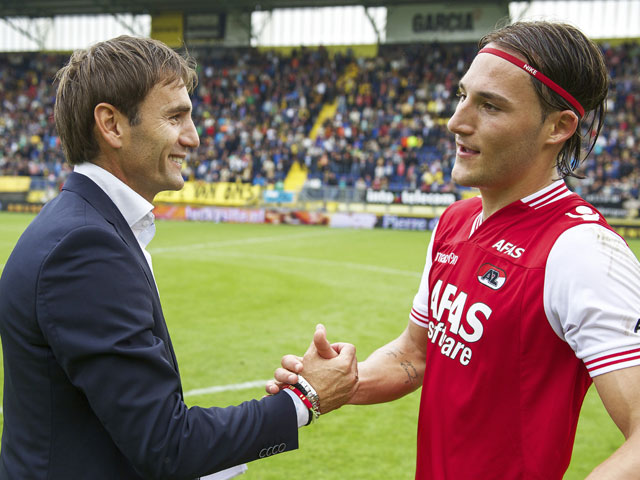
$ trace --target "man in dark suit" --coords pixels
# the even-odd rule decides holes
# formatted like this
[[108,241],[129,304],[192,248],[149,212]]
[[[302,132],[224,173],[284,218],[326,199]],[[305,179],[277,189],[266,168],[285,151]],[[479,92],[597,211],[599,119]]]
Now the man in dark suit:
[[[7,262],[0,280],[0,329],[4,358],[4,423],[0,461],[0,479],[89,479],[193,478],[248,461],[297,448],[297,429],[312,418],[308,403],[287,391],[227,408],[185,407],[178,367],[158,296],[150,254],[145,250],[154,233],[152,201],[157,192],[182,188],[181,165],[188,152],[200,143],[192,119],[189,95],[197,81],[192,62],[155,40],[120,37],[74,53],[57,75],[56,123],[67,160],[75,167],[57,198],[47,204],[23,234]],[[332,364],[305,362],[306,394],[317,393],[320,404],[311,406],[325,413],[343,404],[353,392],[357,380],[354,348],[347,344]]]

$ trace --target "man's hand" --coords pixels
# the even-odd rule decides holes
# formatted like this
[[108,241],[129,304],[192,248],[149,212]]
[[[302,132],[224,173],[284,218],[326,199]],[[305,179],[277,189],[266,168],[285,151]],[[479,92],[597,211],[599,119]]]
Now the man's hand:
[[304,357],[289,355],[284,356],[281,361],[282,367],[276,370],[274,376],[276,381],[267,382],[266,391],[271,394],[277,393],[285,384],[294,384],[298,382],[298,374],[302,374],[318,394],[321,413],[325,414],[345,404],[353,395],[357,389],[358,374],[355,347],[347,343],[338,343],[330,344],[327,339],[326,331],[323,325],[317,325],[313,340]]

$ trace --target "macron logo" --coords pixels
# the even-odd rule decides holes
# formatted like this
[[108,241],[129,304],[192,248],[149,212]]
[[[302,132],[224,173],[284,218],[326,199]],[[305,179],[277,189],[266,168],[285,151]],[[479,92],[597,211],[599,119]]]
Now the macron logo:
[[446,264],[454,265],[456,264],[458,260],[458,256],[453,253],[445,254],[438,252],[436,255],[436,262]]
[[523,68],[527,71],[532,75],[534,76],[538,73],[536,69],[531,66],[527,64],[524,64]]

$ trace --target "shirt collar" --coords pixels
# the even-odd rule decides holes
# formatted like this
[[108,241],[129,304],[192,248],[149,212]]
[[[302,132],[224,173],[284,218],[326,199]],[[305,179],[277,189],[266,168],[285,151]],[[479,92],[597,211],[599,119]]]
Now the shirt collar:
[[88,177],[101,188],[114,203],[130,227],[131,227],[153,211],[154,206],[123,182],[106,170],[90,162],[85,162],[74,167],[74,172],[82,174]]
[[531,207],[538,208],[561,199],[571,194],[563,178],[555,181],[550,185],[533,194],[521,199],[521,202]]
[[[520,200],[524,204],[537,208],[543,207],[547,205],[563,198],[571,194],[563,178],[555,181],[550,185]],[[483,222],[483,213],[482,210],[473,222],[469,236],[471,236],[479,227]]]

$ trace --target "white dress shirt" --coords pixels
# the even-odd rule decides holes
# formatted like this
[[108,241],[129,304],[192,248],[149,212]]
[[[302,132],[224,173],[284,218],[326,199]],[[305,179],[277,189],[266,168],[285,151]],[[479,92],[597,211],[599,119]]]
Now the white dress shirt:
[[106,170],[90,162],[85,162],[74,167],[74,172],[79,173],[88,177],[101,188],[114,203],[131,229],[143,252],[143,253],[153,275],[152,259],[146,248],[153,238],[155,234],[154,216],[152,212],[154,206],[123,182]]

